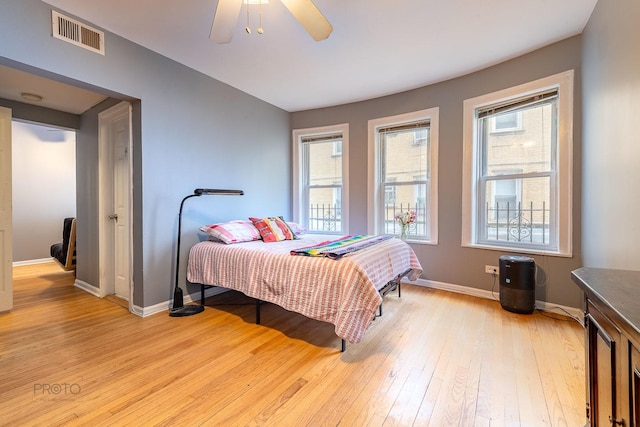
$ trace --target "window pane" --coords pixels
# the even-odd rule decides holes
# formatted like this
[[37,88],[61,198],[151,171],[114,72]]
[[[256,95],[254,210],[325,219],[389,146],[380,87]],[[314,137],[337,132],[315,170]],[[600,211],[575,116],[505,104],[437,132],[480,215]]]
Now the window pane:
[[428,143],[429,139],[429,128],[420,128],[422,129],[415,130],[414,133],[414,139],[413,144],[415,145]]
[[341,141],[328,141],[309,143],[308,148],[309,170],[308,175],[309,185],[332,185],[338,182],[342,182],[342,157],[336,154],[336,148],[338,143],[340,148],[340,154],[342,148]]
[[392,184],[384,186],[385,191],[385,195],[393,194],[393,201],[385,200],[384,213],[384,234],[390,234],[399,235],[401,231],[401,223],[396,219],[397,215],[405,214],[409,212],[415,213],[415,220],[408,225],[408,237],[430,238],[428,230],[428,212],[427,208],[429,201],[427,192],[428,184],[422,184],[400,185]]
[[402,226],[396,216],[412,212],[415,220],[408,225],[408,238],[430,239],[427,207],[429,202],[427,191],[428,185],[430,141],[430,127],[416,128],[381,132],[380,137],[382,156],[383,185],[384,189],[383,224],[383,233],[388,234],[400,235]]
[[[426,135],[430,132],[428,128],[417,130],[413,129],[381,133],[380,137],[382,146],[383,158],[383,181],[387,183],[392,182],[408,182],[413,181],[415,176],[428,176],[428,167],[429,139]],[[416,135],[420,136],[419,130],[425,132],[422,139],[417,139]]]
[[336,141],[335,143],[334,141],[333,154],[334,156],[338,156],[342,155],[342,141]]
[[487,180],[485,186],[485,211],[486,225],[482,231],[483,235],[481,241],[525,243],[539,245],[548,245],[549,241],[551,209],[550,190],[551,178],[547,177]]
[[496,123],[494,128],[502,130],[509,129],[513,129],[518,127],[518,117],[517,113],[505,113],[495,118]]
[[308,230],[313,231],[339,232],[342,230],[341,217],[341,188],[335,187],[327,188],[313,188],[309,189],[309,210],[308,219],[309,217]]
[[[486,176],[493,176],[502,174],[505,169],[518,169],[522,173],[543,172],[552,170],[555,166],[552,155],[555,151],[556,144],[555,99],[547,103],[528,108],[524,108],[515,112],[502,113],[491,117],[480,119],[480,125],[483,130],[484,166],[483,170]],[[508,126],[515,126],[509,130],[518,129],[517,132],[504,132]],[[521,123],[518,128],[518,115],[522,116]],[[498,132],[499,126],[504,126],[502,132]]]
[[503,132],[518,131],[522,130],[522,111],[516,112],[506,112],[495,116],[491,118],[491,132]]

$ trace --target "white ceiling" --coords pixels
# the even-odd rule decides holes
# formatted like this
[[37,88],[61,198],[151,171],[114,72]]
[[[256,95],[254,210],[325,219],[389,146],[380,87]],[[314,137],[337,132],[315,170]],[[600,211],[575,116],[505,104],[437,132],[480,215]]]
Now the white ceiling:
[[333,33],[325,41],[315,42],[278,0],[263,5],[262,20],[264,35],[257,35],[257,7],[253,7],[251,19],[252,35],[245,34],[246,12],[242,9],[231,44],[218,45],[208,38],[218,0],[135,0],[88,1],[84,0],[44,0],[49,4],[96,26],[117,34],[285,110],[296,111],[335,105],[378,97],[442,81],[490,66],[582,32],[598,0],[313,0],[317,7],[333,25]]

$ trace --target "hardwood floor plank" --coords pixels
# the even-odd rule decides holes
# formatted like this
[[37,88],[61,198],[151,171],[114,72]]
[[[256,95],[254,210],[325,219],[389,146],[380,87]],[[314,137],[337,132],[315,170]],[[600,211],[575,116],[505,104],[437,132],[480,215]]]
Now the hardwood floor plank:
[[[374,419],[386,419],[385,423],[390,423],[395,416],[389,413],[398,407],[397,402],[407,383],[408,376],[414,371],[418,371],[414,366],[422,367],[421,363],[430,352],[423,350],[426,337],[434,323],[429,321],[431,317],[437,314],[430,305],[428,300],[402,301],[392,299],[385,303],[385,313],[393,319],[390,336],[394,343],[394,348],[403,348],[411,350],[404,353],[396,350],[387,352],[374,373],[367,378],[371,379],[359,388],[360,392],[356,399],[351,401],[351,406],[341,420],[347,425],[362,425],[369,424]],[[334,413],[334,419],[338,417],[338,413]],[[422,291],[431,292],[427,288]]]
[[466,385],[469,378],[469,367],[473,356],[471,352],[474,342],[474,338],[477,333],[477,312],[466,309],[471,301],[469,297],[465,296],[460,299],[459,304],[455,305],[455,309],[449,311],[449,317],[445,322],[450,325],[455,325],[447,329],[446,340],[435,370],[435,377],[442,379],[441,391],[438,397],[429,425],[437,426],[444,425],[459,425],[462,421],[465,404]]
[[[539,351],[538,357],[542,360],[537,363],[541,371],[540,376],[546,386],[545,390],[552,398],[547,398],[553,426],[562,420],[569,425],[579,425],[584,424],[585,399],[584,372],[585,367],[584,358],[584,341],[580,341],[573,335],[568,333],[567,326],[573,326],[573,321],[570,325],[562,321],[548,322],[539,317],[537,324],[545,342],[545,347],[550,345],[557,349],[556,353]],[[583,352],[583,357],[577,356],[577,352]]]
[[536,330],[527,328],[528,320],[518,317],[514,317],[511,332],[511,338],[514,348],[515,378],[518,395],[519,413],[520,413],[519,420],[522,425],[550,425],[549,413],[544,398],[544,394],[535,357],[532,333],[536,334]]
[[[360,370],[359,375],[351,377],[344,385],[343,389],[351,390],[347,398],[338,399],[336,394],[318,412],[326,417],[322,420],[325,424],[334,425],[339,421],[346,422],[344,417],[351,413],[347,420],[362,411],[359,403],[354,409],[354,400],[365,404],[369,402],[374,403],[374,407],[364,407],[375,412],[368,416],[385,416],[389,418],[388,411],[397,399],[398,395],[402,390],[409,374],[413,371],[412,362],[406,360],[418,357],[415,352],[407,353],[406,358],[388,357],[398,353],[397,349],[404,348],[411,344],[410,339],[416,336],[424,327],[427,310],[418,309],[414,301],[403,301],[392,296],[385,303],[383,317],[376,320],[379,334],[385,333],[383,337],[379,337],[374,334],[371,343],[375,345],[366,351],[375,353],[376,357],[385,358],[378,364],[373,364],[366,370]],[[388,386],[380,387],[380,383],[372,378],[384,379],[385,377],[392,380]],[[400,308],[409,306],[413,308],[405,311]],[[392,388],[390,384],[395,384],[399,387]],[[380,346],[382,341],[384,345]]]
[[332,325],[308,319],[272,305],[262,306],[263,325],[255,325],[253,301],[232,291],[210,298],[206,310],[197,316],[173,318],[164,313],[144,318],[134,316],[115,303],[96,298],[73,286],[75,277],[52,264],[14,268],[14,311],[0,315],[0,412],[6,425],[145,425],[374,426],[495,426],[540,425],[559,426],[584,424],[584,331],[576,322],[555,319],[538,314],[519,315],[502,310],[498,302],[404,284],[402,299],[392,294],[385,298],[383,316],[373,322],[362,343],[347,346],[347,353],[341,353]]

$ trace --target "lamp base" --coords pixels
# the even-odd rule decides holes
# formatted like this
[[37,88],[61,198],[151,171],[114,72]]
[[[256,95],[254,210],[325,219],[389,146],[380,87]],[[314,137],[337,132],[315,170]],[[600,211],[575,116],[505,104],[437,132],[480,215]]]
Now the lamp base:
[[181,317],[194,315],[204,311],[204,305],[184,305],[184,306],[172,309],[171,308],[169,312],[169,316],[174,317]]

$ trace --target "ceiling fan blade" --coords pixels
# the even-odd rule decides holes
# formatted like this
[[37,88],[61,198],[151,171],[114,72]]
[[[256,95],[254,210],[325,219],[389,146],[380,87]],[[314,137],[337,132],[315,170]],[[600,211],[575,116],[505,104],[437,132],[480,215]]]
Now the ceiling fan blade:
[[212,25],[210,34],[210,38],[219,44],[229,43],[231,41],[242,5],[242,0],[219,0],[217,6]]
[[319,41],[323,40],[329,37],[333,29],[332,25],[328,21],[311,0],[281,0],[282,2],[312,37],[314,40]]

